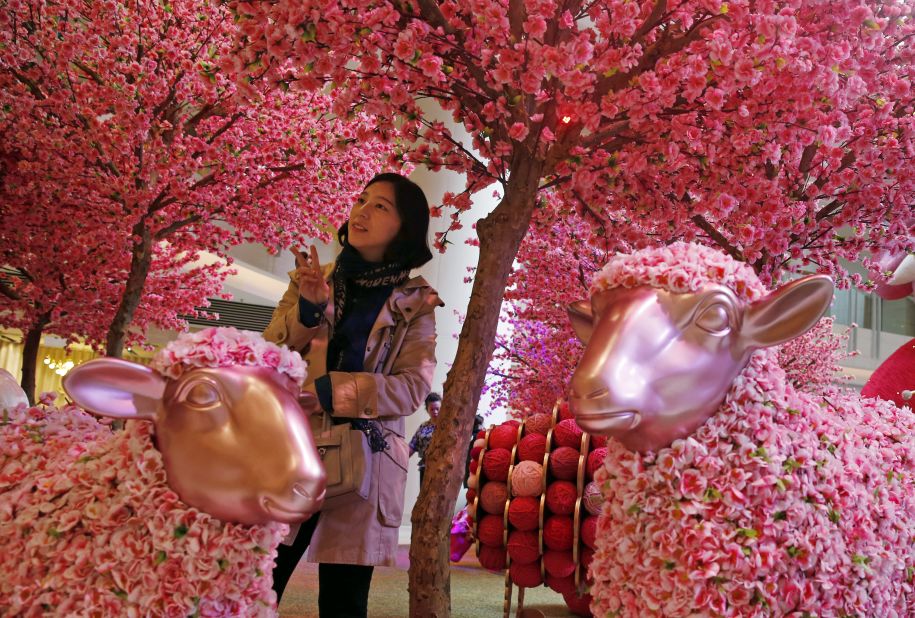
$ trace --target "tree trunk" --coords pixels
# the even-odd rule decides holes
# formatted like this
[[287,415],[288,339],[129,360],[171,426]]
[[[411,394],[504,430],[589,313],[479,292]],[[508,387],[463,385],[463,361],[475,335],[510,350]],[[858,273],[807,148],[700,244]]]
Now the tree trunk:
[[463,480],[465,461],[481,390],[492,355],[502,299],[515,256],[528,229],[535,203],[542,163],[523,160],[510,177],[504,198],[489,216],[479,221],[477,227],[480,244],[479,261],[454,363],[445,382],[443,403],[426,457],[425,480],[411,517],[412,525],[409,578],[410,616],[414,618],[445,618],[450,616],[449,535],[454,505]]
[[50,323],[51,313],[50,310],[38,317],[35,324],[25,335],[23,340],[24,344],[20,385],[25,392],[30,405],[35,405],[36,397],[35,391],[36,387],[37,361],[42,334],[45,327]]
[[109,328],[106,339],[106,356],[120,358],[122,354],[127,333],[135,312],[140,302],[144,286],[151,266],[152,250],[152,236],[146,225],[145,220],[141,220],[133,227],[133,234],[140,239],[134,243],[130,270],[120,304]]

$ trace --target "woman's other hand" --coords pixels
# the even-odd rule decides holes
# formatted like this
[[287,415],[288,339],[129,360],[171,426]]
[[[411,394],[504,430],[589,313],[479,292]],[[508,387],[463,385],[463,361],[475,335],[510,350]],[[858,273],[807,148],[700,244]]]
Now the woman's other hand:
[[323,275],[316,248],[313,244],[310,248],[310,257],[306,258],[296,247],[291,249],[295,257],[299,293],[302,298],[316,305],[325,305],[329,299],[330,288]]

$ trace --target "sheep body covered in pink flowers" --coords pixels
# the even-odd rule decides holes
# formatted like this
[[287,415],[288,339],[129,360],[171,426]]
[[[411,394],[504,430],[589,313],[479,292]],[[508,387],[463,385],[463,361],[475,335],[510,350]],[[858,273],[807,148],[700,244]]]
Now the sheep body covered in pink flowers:
[[[578,384],[584,414],[576,418],[582,426],[615,422],[623,440],[609,440],[606,462],[596,475],[606,500],[599,522],[597,549],[590,568],[592,611],[599,616],[863,616],[900,617],[915,614],[915,416],[908,410],[819,382],[811,388],[795,388],[778,363],[777,347],[748,350],[748,357],[709,418],[674,442],[648,449],[624,447],[638,429],[638,406],[632,402],[615,411],[587,409],[586,392],[606,398],[606,390]],[[592,300],[603,291],[669,294],[668,311],[685,311],[678,325],[688,337],[697,324],[708,337],[760,337],[752,331],[755,307],[773,297],[748,267],[712,249],[679,242],[668,247],[617,256],[594,278]],[[636,365],[615,367],[620,400],[635,396],[645,378],[636,371],[639,362],[651,362],[655,373],[678,342],[654,348],[664,335],[627,354]],[[746,313],[712,309],[702,303],[720,287],[728,288]],[[663,383],[649,386],[659,397],[686,377],[672,373]],[[621,325],[628,307],[618,303],[603,310]],[[638,307],[654,312],[647,302]]]
[[[5,546],[0,558],[0,615],[191,616],[242,616],[275,615],[276,601],[270,578],[277,545],[288,531],[286,523],[269,522],[254,526],[225,522],[185,503],[173,489],[156,440],[161,441],[150,422],[128,421],[124,430],[112,432],[109,425],[71,404],[60,408],[50,406],[20,407],[5,412],[0,431],[0,535]],[[296,354],[264,341],[256,334],[227,329],[210,329],[180,338],[159,353],[152,363],[159,375],[175,379],[183,375],[236,369],[275,372],[278,380],[299,386],[305,377],[305,364]],[[216,387],[223,388],[218,379],[203,375]]]

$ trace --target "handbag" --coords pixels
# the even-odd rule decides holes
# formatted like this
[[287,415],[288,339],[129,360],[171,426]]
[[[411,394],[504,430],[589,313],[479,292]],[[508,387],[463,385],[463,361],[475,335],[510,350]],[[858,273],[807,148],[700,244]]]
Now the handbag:
[[371,452],[367,437],[364,432],[352,428],[351,424],[334,424],[326,412],[310,416],[315,445],[326,472],[326,490],[323,510],[329,510],[368,499],[371,486],[372,466]]

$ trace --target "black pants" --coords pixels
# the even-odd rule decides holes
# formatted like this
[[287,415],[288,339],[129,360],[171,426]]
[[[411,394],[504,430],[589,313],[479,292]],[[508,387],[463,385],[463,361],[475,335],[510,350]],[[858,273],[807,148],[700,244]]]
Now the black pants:
[[[333,564],[319,563],[319,614],[321,618],[366,618],[370,585],[374,567],[361,565]],[[279,545],[275,569],[273,571],[273,588],[276,593],[278,605],[291,575],[308,546],[315,530],[320,512],[301,525],[292,545]]]

